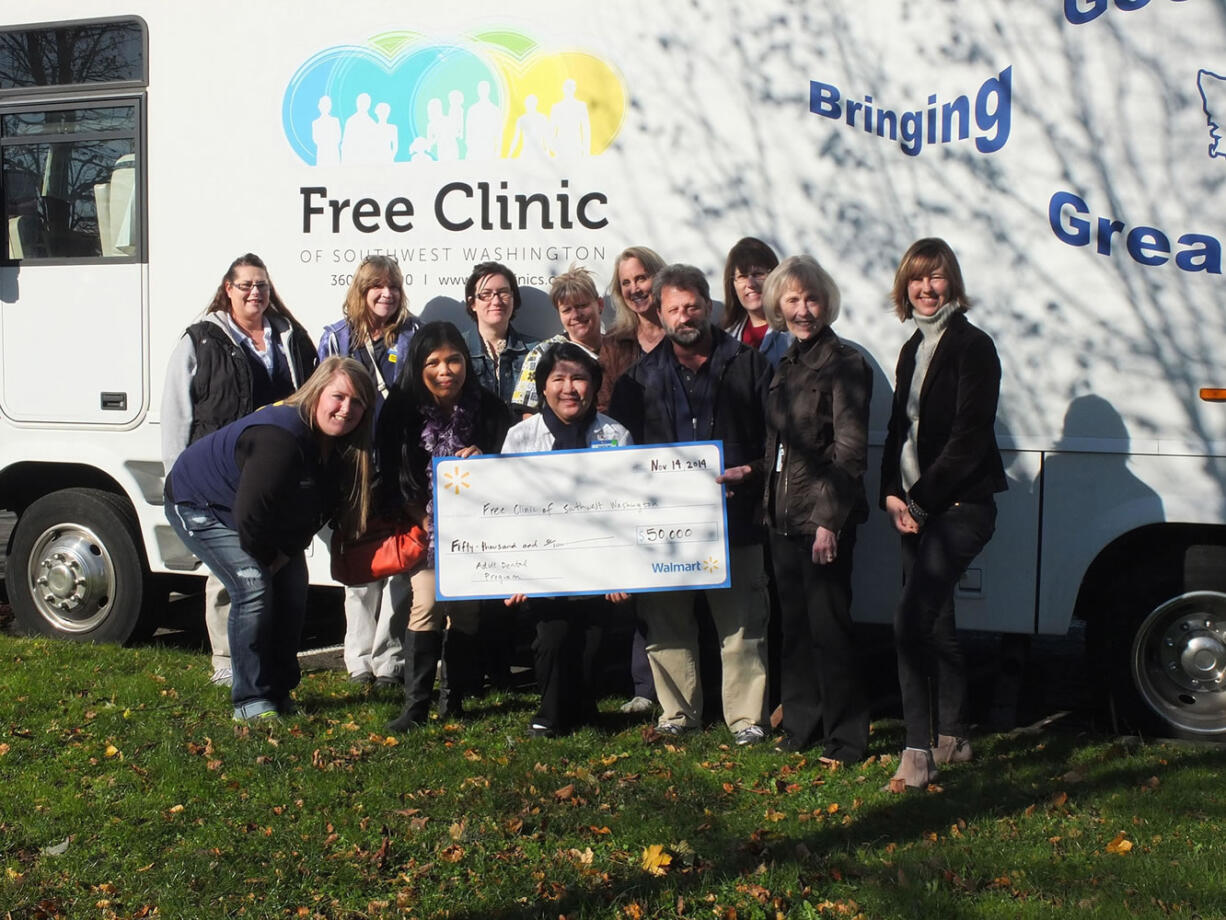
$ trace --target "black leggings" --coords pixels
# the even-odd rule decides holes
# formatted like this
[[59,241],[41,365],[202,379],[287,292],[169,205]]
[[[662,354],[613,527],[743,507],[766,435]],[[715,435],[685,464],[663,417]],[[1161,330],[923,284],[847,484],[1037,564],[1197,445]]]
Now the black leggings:
[[981,503],[956,503],[944,512],[931,515],[918,534],[902,535],[903,589],[894,624],[907,747],[926,749],[932,743],[930,680],[937,680],[937,733],[966,737],[966,676],[955,624],[954,593],[958,580],[993,535],[997,510],[993,500]]

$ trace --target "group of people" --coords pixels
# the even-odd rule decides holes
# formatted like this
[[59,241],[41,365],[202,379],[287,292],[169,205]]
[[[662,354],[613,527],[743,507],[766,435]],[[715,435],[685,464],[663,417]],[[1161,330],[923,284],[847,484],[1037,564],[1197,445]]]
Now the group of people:
[[[361,263],[345,300],[341,319],[325,328],[317,351],[277,294],[262,262],[250,253],[231,265],[203,319],[189,327],[171,362],[163,411],[166,511],[173,528],[212,573],[206,599],[216,683],[231,683],[235,719],[268,719],[291,712],[307,580],[303,550],[323,525],[357,537],[373,514],[397,514],[433,535],[433,458],[713,440],[724,445],[731,588],[575,597],[436,601],[433,544],[413,572],[347,590],[345,658],[351,681],[403,685],[406,705],[388,729],[405,732],[428,721],[437,675],[441,716],[462,716],[465,693],[506,664],[482,649],[505,649],[508,610],[529,603],[537,627],[533,651],[540,702],[528,732],[546,737],[568,732],[594,717],[593,671],[600,630],[611,613],[637,606],[630,670],[634,691],[623,712],[659,711],[657,731],[678,736],[704,724],[697,601],[705,601],[719,649],[723,718],[738,745],[762,743],[770,730],[768,675],[777,674],[782,751],[820,750],[823,761],[856,762],[866,755],[870,712],[851,627],[851,578],[857,527],[870,515],[864,482],[872,372],[863,354],[834,334],[841,296],[833,277],[808,255],[779,259],[765,242],[747,237],[731,248],[724,271],[724,314],[717,326],[708,281],[697,267],[666,263],[647,247],[630,247],[616,259],[607,307],[590,272],[576,266],[554,278],[549,292],[564,332],[540,342],[511,325],[522,298],[514,272],[498,262],[476,265],[463,292],[471,329],[412,316],[397,263],[380,255]],[[902,538],[903,586],[894,621],[907,743],[891,788],[923,788],[935,779],[938,764],[970,760],[964,668],[954,623],[953,588],[994,532],[995,494],[1006,486],[994,428],[1001,369],[992,340],[965,318],[970,305],[956,256],[942,239],[914,243],[901,258],[890,294],[895,314],[916,328],[899,355],[878,500]]]

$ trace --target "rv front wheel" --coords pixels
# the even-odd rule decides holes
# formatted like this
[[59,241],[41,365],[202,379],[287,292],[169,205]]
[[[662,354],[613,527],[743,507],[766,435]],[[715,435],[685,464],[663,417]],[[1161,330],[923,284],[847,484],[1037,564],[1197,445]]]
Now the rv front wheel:
[[124,499],[106,491],[82,488],[57,491],[35,501],[20,515],[14,528],[8,559],[7,583],[16,624],[24,633],[79,640],[124,643],[144,630],[148,620],[144,613],[148,573],[139,548],[139,535],[134,512]]

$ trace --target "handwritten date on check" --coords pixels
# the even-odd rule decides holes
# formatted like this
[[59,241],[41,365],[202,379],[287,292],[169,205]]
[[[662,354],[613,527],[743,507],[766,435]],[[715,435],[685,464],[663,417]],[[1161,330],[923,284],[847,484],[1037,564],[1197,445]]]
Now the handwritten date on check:
[[728,549],[724,487],[714,481],[724,467],[720,442],[693,443],[434,460],[437,592],[438,599],[506,597],[517,593],[550,596],[729,587]]

